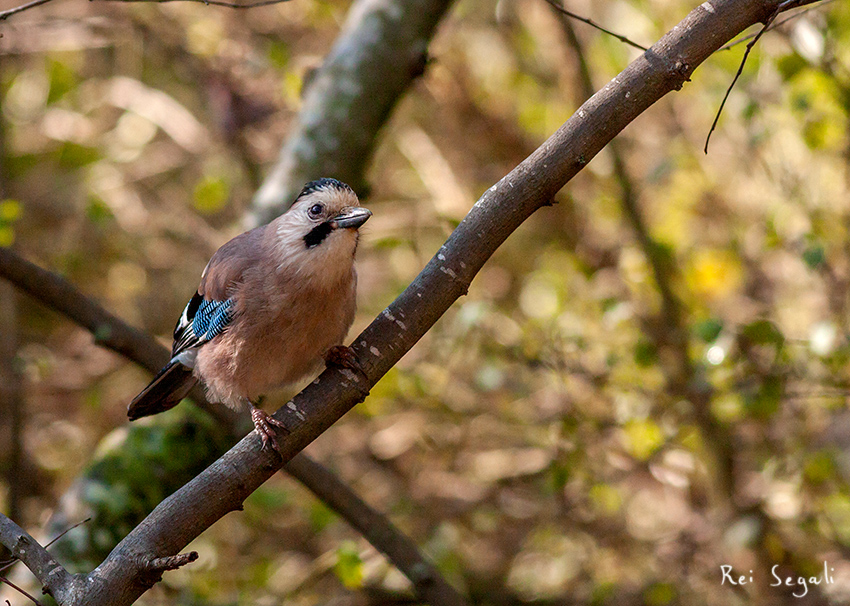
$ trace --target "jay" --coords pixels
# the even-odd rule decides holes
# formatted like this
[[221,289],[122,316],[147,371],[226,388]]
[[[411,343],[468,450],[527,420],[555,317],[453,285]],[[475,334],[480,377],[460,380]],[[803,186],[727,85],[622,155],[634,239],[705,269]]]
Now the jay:
[[354,319],[357,276],[353,262],[359,238],[358,229],[372,214],[361,206],[352,188],[336,179],[323,178],[306,184],[288,211],[268,224],[246,232],[230,240],[215,252],[201,275],[200,285],[175,326],[171,360],[130,404],[127,413],[131,420],[165,411],[177,405],[198,381],[202,382],[211,401],[222,402],[234,408],[250,406],[252,421],[266,448],[270,443],[277,449],[275,426],[285,430],[284,425],[256,406],[257,398],[267,390],[294,382],[319,368],[322,362],[351,362],[351,352],[341,345]]

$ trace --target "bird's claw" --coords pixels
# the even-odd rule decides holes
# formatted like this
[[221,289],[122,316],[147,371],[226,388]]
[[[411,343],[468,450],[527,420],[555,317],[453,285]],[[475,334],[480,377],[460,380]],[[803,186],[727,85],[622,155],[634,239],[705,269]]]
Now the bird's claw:
[[262,409],[252,406],[251,413],[251,417],[256,431],[262,439],[262,448],[266,449],[270,443],[274,450],[279,452],[280,448],[276,438],[277,430],[274,428],[278,428],[286,434],[290,433],[285,424],[267,413]]
[[344,345],[338,345],[330,348],[326,353],[324,358],[327,367],[332,367],[343,368],[362,373],[363,371],[356,355],[352,349]]
[[361,365],[357,356],[352,348],[342,345],[338,345],[330,348],[325,355],[325,360],[327,368],[340,368],[349,370],[359,375],[355,382],[360,394],[360,402],[364,401],[369,394],[369,389],[362,387],[361,379],[365,380],[368,386],[369,378]]

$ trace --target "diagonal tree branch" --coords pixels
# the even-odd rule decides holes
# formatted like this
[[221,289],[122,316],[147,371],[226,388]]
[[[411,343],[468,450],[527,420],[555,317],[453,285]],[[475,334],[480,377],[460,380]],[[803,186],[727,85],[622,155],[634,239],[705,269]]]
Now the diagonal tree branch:
[[365,192],[364,175],[380,130],[389,117],[394,106],[416,78],[423,73],[427,63],[427,48],[439,22],[451,6],[453,0],[356,0],[349,12],[348,19],[332,50],[306,87],[303,106],[275,165],[262,186],[255,195],[247,222],[252,226],[264,224],[286,210],[304,182],[331,175],[351,185],[360,193]]
[[[321,500],[356,529],[377,549],[386,555],[395,566],[410,579],[419,598],[435,606],[461,606],[467,602],[440,574],[434,566],[420,553],[415,544],[388,520],[358,497],[355,492],[330,471],[304,453],[300,453],[284,466],[285,471],[303,484]],[[169,351],[147,334],[128,325],[82,293],[64,279],[25,260],[7,248],[0,248],[0,276],[41,302],[64,314],[94,334],[99,345],[120,353],[154,373],[168,360]],[[209,403],[204,399],[202,390],[196,390],[193,396],[201,406],[235,429],[233,414],[226,407]]]
[[61,313],[93,334],[96,343],[135,361],[147,369],[154,372],[167,362],[169,356],[165,347],[143,332],[130,326],[84,295],[70,283],[59,276],[23,259],[8,248],[0,247],[0,276],[45,305]]

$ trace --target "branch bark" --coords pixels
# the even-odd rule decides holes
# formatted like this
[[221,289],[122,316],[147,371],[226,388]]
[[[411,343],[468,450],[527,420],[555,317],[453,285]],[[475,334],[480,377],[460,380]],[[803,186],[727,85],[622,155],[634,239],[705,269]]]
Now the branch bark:
[[321,177],[332,176],[350,184],[359,194],[365,191],[364,174],[379,132],[397,102],[416,77],[423,73],[427,62],[427,48],[439,21],[452,4],[452,0],[358,0],[352,6],[345,26],[333,48],[306,88],[303,107],[275,166],[255,196],[247,219],[251,227],[266,223],[286,210],[304,183]]
[[[386,555],[389,559],[411,582],[419,599],[435,606],[463,606],[467,602],[419,551],[415,544],[386,518],[359,498],[354,491],[329,470],[303,453],[299,453],[283,467],[285,471],[303,484],[321,500],[356,529],[377,549]],[[9,249],[0,248],[0,276],[41,302],[64,314],[94,334],[99,345],[120,353],[155,374],[168,359],[169,351],[147,334],[128,325],[104,309],[62,278],[23,259]],[[206,402],[201,389],[192,394],[197,403],[235,431],[235,417],[228,408]],[[156,573],[170,568],[154,569],[154,579],[158,580]]]
[[125,606],[136,600],[151,584],[136,563],[144,558],[173,556],[218,519],[241,506],[242,501],[278,469],[361,400],[369,389],[410,349],[466,289],[488,258],[520,224],[543,206],[617,134],[658,99],[687,82],[694,70],[724,43],[754,23],[762,22],[783,5],[775,0],[707,0],[585,103],[561,128],[519,166],[484,193],[465,218],[412,284],[358,337],[352,347],[361,361],[362,375],[343,369],[327,369],[316,381],[274,414],[292,430],[281,443],[282,460],[274,453],[261,450],[260,438],[251,433],[209,468],[163,502],[119,544],[99,567],[87,576],[87,582],[68,604]]
[[85,582],[85,575],[71,575],[55,560],[49,552],[24,530],[3,514],[0,514],[0,544],[4,545],[16,558],[23,562],[42,584],[45,589],[45,593],[49,594],[61,604],[70,604],[75,603],[67,600],[79,590],[79,585]]

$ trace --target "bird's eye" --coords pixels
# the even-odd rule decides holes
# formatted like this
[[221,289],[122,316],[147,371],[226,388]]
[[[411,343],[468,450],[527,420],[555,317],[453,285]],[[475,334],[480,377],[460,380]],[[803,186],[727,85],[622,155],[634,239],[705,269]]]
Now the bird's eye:
[[308,212],[311,218],[317,218],[321,216],[324,211],[324,204],[314,204],[309,210]]

